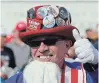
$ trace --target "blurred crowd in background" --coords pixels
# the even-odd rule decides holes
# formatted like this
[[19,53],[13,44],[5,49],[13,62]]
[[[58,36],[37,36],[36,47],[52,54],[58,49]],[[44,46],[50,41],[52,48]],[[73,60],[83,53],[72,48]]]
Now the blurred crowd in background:
[[31,50],[29,46],[23,43],[20,39],[18,35],[20,31],[22,31],[26,29],[26,23],[22,22],[20,22],[16,24],[16,26],[11,35],[7,35],[6,33],[2,32],[1,31],[0,40],[0,44],[1,42],[0,46],[0,50],[1,54],[0,59],[0,76],[2,80],[4,80],[10,77],[14,74],[18,72],[18,71],[22,71],[22,70],[27,63],[28,63],[31,58]]

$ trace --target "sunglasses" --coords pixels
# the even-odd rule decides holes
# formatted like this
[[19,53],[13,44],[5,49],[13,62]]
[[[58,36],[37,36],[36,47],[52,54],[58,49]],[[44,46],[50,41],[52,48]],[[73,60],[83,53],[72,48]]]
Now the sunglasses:
[[64,40],[64,38],[57,37],[55,38],[47,38],[39,41],[37,40],[32,40],[34,41],[30,40],[32,41],[27,42],[30,47],[39,47],[42,41],[45,45],[50,46],[54,45],[59,41]]

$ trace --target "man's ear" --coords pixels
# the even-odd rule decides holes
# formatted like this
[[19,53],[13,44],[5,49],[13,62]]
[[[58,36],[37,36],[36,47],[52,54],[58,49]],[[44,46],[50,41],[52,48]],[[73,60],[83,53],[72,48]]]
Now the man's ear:
[[66,48],[70,48],[72,45],[72,41],[71,40],[67,40],[66,43]]

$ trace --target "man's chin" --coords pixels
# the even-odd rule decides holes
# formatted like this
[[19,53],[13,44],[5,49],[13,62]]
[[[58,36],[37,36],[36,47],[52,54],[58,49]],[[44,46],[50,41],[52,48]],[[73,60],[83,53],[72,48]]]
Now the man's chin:
[[61,72],[60,69],[56,63],[50,62],[45,62],[47,61],[44,62],[36,60],[35,60],[31,62],[26,66],[26,68],[24,70],[23,75],[24,79],[26,82],[27,83],[60,83],[61,76]]

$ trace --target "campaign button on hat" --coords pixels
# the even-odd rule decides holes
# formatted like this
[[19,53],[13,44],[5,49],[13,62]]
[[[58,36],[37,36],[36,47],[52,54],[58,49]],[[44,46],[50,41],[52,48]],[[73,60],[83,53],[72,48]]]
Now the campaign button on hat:
[[61,7],[59,9],[59,16],[63,19],[64,19],[68,18],[68,11],[65,9],[67,8]]
[[55,6],[50,6],[47,8],[48,14],[51,14],[55,17],[57,17],[59,13],[59,9]]
[[71,23],[71,16],[69,12],[68,14],[68,18],[65,19],[65,23],[66,25],[70,25]]
[[36,13],[37,17],[37,18],[42,19],[47,15],[47,9],[44,7],[40,7],[37,11]]
[[41,22],[40,24],[39,20],[35,19],[30,20],[32,19],[28,20],[29,24],[29,29],[36,30],[40,30],[41,26]]
[[43,23],[44,27],[49,28],[50,28],[54,27],[55,23],[55,19],[54,19],[53,15],[49,15],[47,16],[43,19]]
[[37,11],[40,7],[43,7],[43,5],[39,6],[33,7],[35,11],[36,13]]
[[28,11],[27,12],[27,17],[32,19],[35,18],[35,12],[33,8],[32,8]]
[[65,20],[59,17],[58,17],[55,19],[57,26],[65,26]]
[[32,20],[36,20],[38,23],[43,24],[43,20],[37,19],[38,18],[33,19],[27,18],[27,27],[29,27],[29,25],[30,25]]

